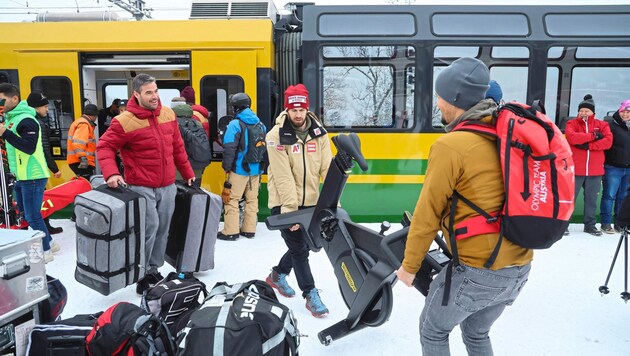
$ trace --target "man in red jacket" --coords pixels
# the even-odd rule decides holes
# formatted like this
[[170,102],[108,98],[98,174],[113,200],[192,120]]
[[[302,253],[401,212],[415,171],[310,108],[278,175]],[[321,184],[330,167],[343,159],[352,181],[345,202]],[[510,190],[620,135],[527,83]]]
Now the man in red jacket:
[[[175,205],[176,188],[174,183],[176,178],[175,166],[190,186],[195,179],[194,174],[189,162],[174,112],[169,108],[161,105],[155,78],[145,74],[138,74],[133,81],[133,97],[129,100],[126,111],[113,119],[109,128],[101,138],[97,146],[97,157],[108,186],[114,188],[121,184],[128,184],[129,188],[144,196],[147,200],[146,219],[146,236],[145,249],[147,261],[146,276],[137,283],[136,292],[140,294],[163,278],[157,269],[163,265],[169,228]],[[124,167],[125,179],[121,176],[116,161],[116,152],[120,150]]]
[[584,231],[595,236],[599,236],[603,234],[596,226],[597,195],[601,187],[605,157],[604,151],[612,146],[613,137],[608,123],[595,118],[595,105],[591,95],[587,94],[579,105],[578,117],[568,121],[565,131],[566,138],[571,146],[575,168],[575,194],[576,200],[581,188],[584,187]]

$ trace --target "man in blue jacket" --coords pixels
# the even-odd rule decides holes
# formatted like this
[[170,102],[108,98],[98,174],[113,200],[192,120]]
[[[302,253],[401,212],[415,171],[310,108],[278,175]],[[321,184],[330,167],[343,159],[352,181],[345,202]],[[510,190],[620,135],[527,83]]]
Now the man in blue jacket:
[[[264,158],[266,151],[265,137],[267,128],[250,108],[251,100],[246,93],[236,93],[229,99],[234,111],[235,119],[228,124],[223,141],[224,147],[224,154],[222,162],[222,166],[227,176],[223,198],[225,208],[224,221],[224,229],[218,233],[217,238],[228,241],[234,241],[239,238],[239,234],[252,239],[256,232],[258,205],[258,194],[261,178],[264,168]],[[239,201],[244,194],[246,203],[242,225],[239,227],[240,218]]]

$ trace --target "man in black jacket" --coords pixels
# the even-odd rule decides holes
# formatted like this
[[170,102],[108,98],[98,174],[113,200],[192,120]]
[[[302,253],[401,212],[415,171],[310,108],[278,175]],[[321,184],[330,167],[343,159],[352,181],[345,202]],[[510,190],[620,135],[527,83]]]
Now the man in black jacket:
[[[29,106],[35,109],[36,113],[36,119],[40,122],[42,143],[47,166],[55,178],[60,178],[61,173],[54,159],[50,145],[48,119],[49,101],[40,91],[34,91],[27,97],[27,102]],[[57,234],[63,232],[63,228],[59,227],[52,227],[49,222],[49,218],[45,218],[44,221],[48,228],[50,234]]]
[[609,124],[613,137],[612,147],[605,152],[605,173],[603,181],[603,185],[602,196],[600,206],[601,230],[606,233],[613,234],[616,232],[621,232],[621,228],[615,224],[614,229],[611,225],[612,222],[616,221],[616,217],[619,212],[621,204],[625,197],[630,185],[630,100],[625,100],[614,114]]

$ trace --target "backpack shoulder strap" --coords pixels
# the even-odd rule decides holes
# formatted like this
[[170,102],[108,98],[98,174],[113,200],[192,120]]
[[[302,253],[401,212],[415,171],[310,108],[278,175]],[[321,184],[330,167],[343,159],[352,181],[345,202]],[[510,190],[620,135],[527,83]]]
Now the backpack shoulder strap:
[[489,137],[493,138],[497,138],[497,131],[496,126],[490,124],[475,120],[468,120],[460,123],[451,131],[462,131],[471,132],[483,135]]

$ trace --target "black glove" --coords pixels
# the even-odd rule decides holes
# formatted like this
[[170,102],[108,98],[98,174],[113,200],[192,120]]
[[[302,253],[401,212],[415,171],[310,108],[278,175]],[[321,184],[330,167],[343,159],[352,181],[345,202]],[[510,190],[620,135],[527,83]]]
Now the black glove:
[[430,285],[433,280],[431,273],[432,269],[426,260],[424,260],[421,265],[420,270],[416,274],[413,282],[413,286],[421,292],[425,297],[428,296]]
[[80,162],[78,166],[79,169],[87,169],[89,165],[87,157],[83,156],[81,157],[80,158]]
[[575,145],[576,147],[584,150],[588,150],[589,148],[589,147],[588,143],[584,143],[584,144]]
[[595,140],[599,140],[603,138],[604,138],[604,136],[600,131],[596,131],[595,134]]

